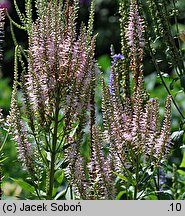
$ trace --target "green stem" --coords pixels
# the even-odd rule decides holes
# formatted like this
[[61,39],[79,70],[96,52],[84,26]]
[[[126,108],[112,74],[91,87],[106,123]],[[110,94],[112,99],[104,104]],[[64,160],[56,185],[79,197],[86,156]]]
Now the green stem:
[[57,138],[58,128],[58,119],[60,107],[59,106],[59,91],[58,91],[56,99],[55,113],[54,128],[53,139],[52,143],[51,160],[50,174],[49,179],[49,189],[47,195],[47,199],[51,200],[52,198],[53,189],[54,183],[55,165],[55,163],[57,151],[56,152],[57,146],[57,142],[58,136]]
[[139,178],[139,155],[137,155],[136,158],[136,182],[134,190],[134,200],[137,200],[138,184]]
[[72,186],[70,186],[70,195],[72,201],[73,199],[73,195]]
[[[174,10],[175,10],[174,15],[176,30],[177,34],[177,38],[179,47],[180,48],[180,42],[179,37],[178,38],[180,31],[179,33],[179,29],[177,17],[177,9],[176,5],[175,0],[171,1],[173,2]],[[179,51],[181,54],[182,57],[181,48],[180,50],[179,48]]]
[[33,180],[32,182],[35,189],[35,191],[39,200],[41,200],[41,198],[39,192],[38,187],[34,182]]
[[[160,171],[158,166],[157,171],[157,191],[160,191]],[[157,194],[158,200],[160,200],[160,196],[158,192]]]
[[153,176],[153,178],[156,190],[154,191],[156,196],[157,196],[158,200],[160,200],[160,194],[159,196],[160,192],[159,190],[160,188],[160,176],[159,167],[157,167],[156,170],[157,174],[156,172],[156,175]]

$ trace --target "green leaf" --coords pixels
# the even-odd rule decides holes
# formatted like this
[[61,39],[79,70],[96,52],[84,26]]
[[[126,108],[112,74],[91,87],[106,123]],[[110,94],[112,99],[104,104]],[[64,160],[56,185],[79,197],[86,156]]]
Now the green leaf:
[[126,191],[120,191],[116,197],[116,200],[120,200],[125,193],[126,195]]
[[31,185],[28,183],[24,181],[19,179],[20,180],[12,178],[10,179],[12,180],[16,183],[25,191],[29,192],[30,193],[34,193],[35,192],[35,188]]
[[55,169],[55,170],[59,170],[57,169],[63,164],[64,160],[61,160],[56,164]]
[[184,171],[180,169],[178,169],[177,172],[181,175],[185,176],[185,171]]
[[64,190],[63,190],[60,192],[55,196],[54,200],[58,200],[59,199],[65,195],[67,191],[65,188]]
[[64,178],[64,174],[63,170],[57,170],[55,173],[54,178],[55,178],[57,182],[61,184]]
[[[124,167],[122,167],[125,172],[126,172],[128,176],[129,182],[130,183],[133,185],[135,184],[135,179],[132,172],[128,171],[130,170],[128,169],[127,168],[123,166]],[[127,179],[127,181],[128,181],[128,180]]]
[[185,200],[185,192],[181,195],[180,200]]
[[147,200],[157,200],[158,199],[156,195],[155,194],[151,194],[147,196],[144,198]]
[[181,164],[180,163],[180,168],[185,168],[185,151],[183,154],[183,158]]
[[112,171],[112,172],[122,180],[128,182],[128,179],[124,176],[116,172]]
[[6,161],[8,157],[1,159],[0,162],[1,163],[5,161],[5,159]]
[[178,79],[179,78],[174,78],[170,84],[169,86],[171,91],[172,90],[174,89],[174,85],[175,83]]
[[171,191],[167,192],[169,191],[163,191],[165,192],[160,192],[159,194],[160,200],[173,200],[174,199],[172,193],[171,195]]
[[71,131],[69,136],[72,137],[74,136],[79,125],[79,123],[77,121],[74,125],[74,127],[72,131]]

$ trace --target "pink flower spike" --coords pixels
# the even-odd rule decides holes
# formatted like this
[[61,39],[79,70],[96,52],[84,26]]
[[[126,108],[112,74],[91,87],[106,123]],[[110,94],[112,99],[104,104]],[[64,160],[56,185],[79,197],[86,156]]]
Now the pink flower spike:
[[8,11],[11,7],[11,3],[9,1],[5,0],[1,0],[0,4],[0,8],[5,9],[5,7]]

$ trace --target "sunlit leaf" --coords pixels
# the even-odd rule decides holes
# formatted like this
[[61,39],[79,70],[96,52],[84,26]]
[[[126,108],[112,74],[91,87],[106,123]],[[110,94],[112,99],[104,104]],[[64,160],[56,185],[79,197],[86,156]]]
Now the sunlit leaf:
[[19,185],[23,190],[28,192],[33,193],[35,192],[35,188],[33,186],[26,182],[22,180],[18,179],[10,178]]
[[58,183],[62,183],[62,182],[64,178],[64,174],[63,170],[57,170],[55,173],[54,177]]
[[122,180],[127,182],[128,180],[126,177],[121,174],[118,173],[113,171],[113,173],[117,176]]
[[180,163],[180,168],[185,168],[185,151],[183,154],[183,158],[181,164]]

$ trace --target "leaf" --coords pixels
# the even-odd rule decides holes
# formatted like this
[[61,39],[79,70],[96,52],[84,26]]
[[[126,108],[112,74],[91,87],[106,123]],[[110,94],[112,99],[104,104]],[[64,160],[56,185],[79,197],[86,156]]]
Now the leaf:
[[169,74],[167,73],[161,72],[161,75],[165,78],[169,77]]
[[[151,192],[144,194],[139,198],[146,200],[146,199],[149,200],[154,200],[158,199],[159,196],[160,201],[161,200],[173,200],[173,196],[171,190],[165,190],[163,191],[153,191],[151,194]],[[158,196],[157,195],[158,193]]]
[[129,178],[129,183],[134,184],[134,182],[135,182],[133,177],[133,173],[128,170],[130,169],[128,169],[123,166],[122,169],[123,167],[123,169],[127,174]]
[[181,140],[184,134],[184,130],[179,130],[181,131],[174,131],[171,136],[171,138],[173,142],[177,142]]
[[163,62],[163,60],[161,59],[157,59],[156,62],[159,63]]
[[151,194],[145,197],[147,198],[145,199],[150,200],[157,200],[157,196],[155,194]]
[[64,171],[63,170],[59,170],[55,172],[54,178],[55,178],[57,182],[61,184],[64,178]]
[[65,195],[66,200],[72,200],[72,196],[74,199],[74,193],[72,192],[71,194],[71,189],[69,188],[64,192],[66,192]]
[[185,200],[185,191],[181,196],[180,200]]
[[116,200],[120,200],[125,193],[126,195],[126,191],[120,191],[116,197]]
[[51,153],[50,152],[46,152],[47,157],[46,155],[46,157],[48,161],[51,161]]
[[8,157],[1,159],[0,162],[1,163],[8,159]]
[[58,200],[59,199],[66,194],[67,190],[65,188],[64,190],[60,192],[55,196],[54,200]]
[[70,132],[69,136],[72,138],[74,136],[79,125],[79,123],[77,121],[74,125],[74,127],[72,131]]
[[122,180],[128,182],[128,179],[124,176],[116,172],[112,171],[112,172]]
[[25,181],[12,178],[10,179],[12,180],[16,183],[25,191],[29,192],[30,193],[34,193],[35,192],[35,188],[33,186],[26,182]]
[[57,169],[63,164],[64,160],[61,160],[56,164],[55,169],[55,170],[59,170]]
[[181,175],[185,176],[185,171],[184,171],[180,169],[178,169],[177,172]]
[[159,193],[160,200],[173,200],[174,199],[172,194],[170,192],[172,191],[167,192],[169,191],[164,191],[163,193],[163,191]]
[[185,168],[185,151],[183,154],[183,158],[181,164],[180,163],[180,168]]
[[174,78],[170,84],[169,86],[170,90],[173,90],[174,89],[174,85],[175,83],[178,79],[179,78]]

